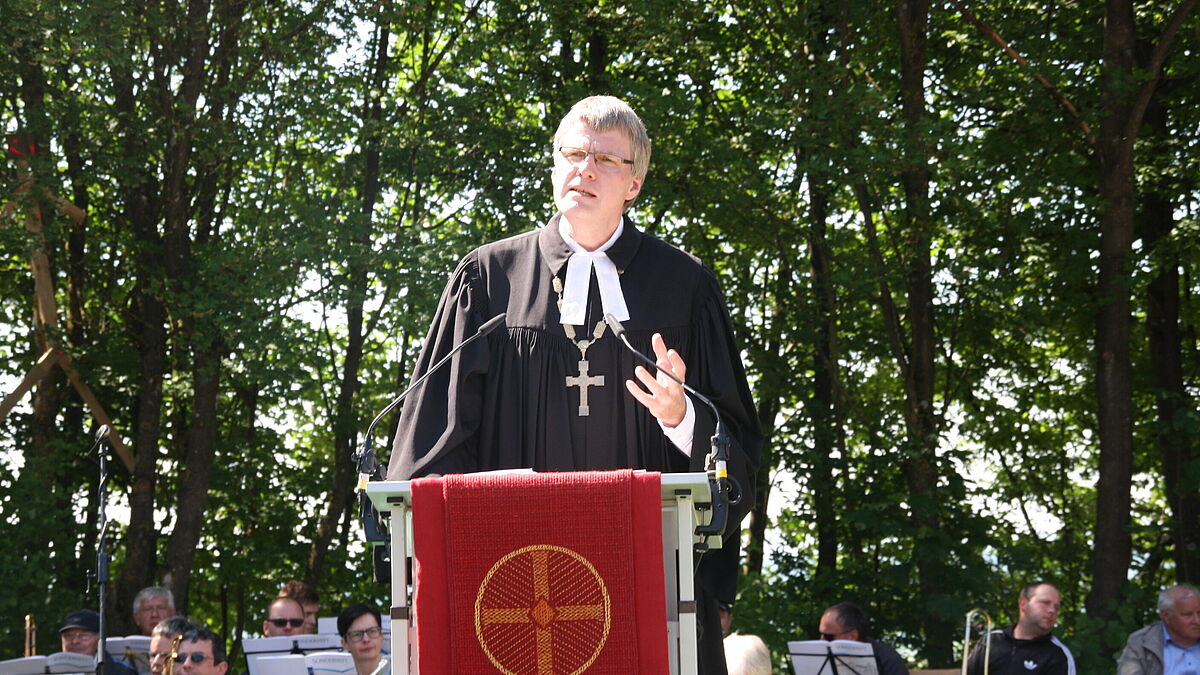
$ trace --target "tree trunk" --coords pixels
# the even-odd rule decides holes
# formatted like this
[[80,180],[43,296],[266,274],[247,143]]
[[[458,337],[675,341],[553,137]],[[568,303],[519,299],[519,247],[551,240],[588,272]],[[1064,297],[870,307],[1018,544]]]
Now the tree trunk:
[[[1200,456],[1194,436],[1187,431],[1186,418],[1192,408],[1192,401],[1186,390],[1183,365],[1183,337],[1180,328],[1180,256],[1168,239],[1175,226],[1174,213],[1175,207],[1168,187],[1161,178],[1147,185],[1143,195],[1145,232],[1144,241],[1155,271],[1147,289],[1146,322],[1151,378],[1156,399],[1157,420],[1155,438],[1161,459],[1164,489],[1171,512],[1169,532],[1173,547],[1177,582],[1194,584],[1200,580],[1200,498],[1195,485],[1185,479],[1188,465],[1200,465]],[[1160,150],[1169,139],[1168,112],[1158,96],[1147,107],[1147,128],[1156,142],[1147,145]],[[1168,167],[1173,160],[1170,156],[1147,158],[1149,164]]]
[[[906,131],[906,159],[900,173],[905,197],[904,223],[908,336],[907,371],[904,375],[906,423],[909,451],[901,462],[909,493],[910,515],[914,529],[914,556],[917,567],[919,588],[928,608],[939,607],[938,601],[945,593],[940,537],[941,525],[936,450],[938,433],[934,406],[936,341],[933,312],[933,287],[930,246],[932,223],[929,207],[929,185],[928,154],[922,124],[925,117],[925,48],[928,17],[928,0],[897,0],[901,54],[901,98]],[[924,643],[920,653],[933,667],[953,663],[954,624],[934,610],[923,612]]]
[[[1104,34],[1104,90],[1102,96],[1103,113],[1099,134],[1099,181],[1101,197],[1099,274],[1097,287],[1096,342],[1096,387],[1099,452],[1093,563],[1093,584],[1087,600],[1088,614],[1106,622],[1114,618],[1131,559],[1130,515],[1133,448],[1132,369],[1130,359],[1130,255],[1133,238],[1135,210],[1135,184],[1132,140],[1125,136],[1133,101],[1125,91],[1134,74],[1136,38],[1132,0],[1108,0]],[[1113,651],[1121,645],[1105,643],[1106,650]]]
[[836,579],[838,545],[836,509],[838,490],[834,474],[835,454],[845,457],[839,408],[836,398],[836,384],[839,378],[838,363],[836,299],[832,270],[831,252],[826,240],[828,213],[828,186],[822,178],[810,172],[808,176],[811,222],[808,232],[808,246],[810,253],[810,276],[815,309],[811,339],[814,380],[808,407],[813,430],[812,470],[812,498],[817,537],[817,563],[814,575],[816,597],[832,590]]
[[166,561],[177,612],[184,614],[188,611],[191,571],[196,549],[204,526],[217,440],[217,412],[220,387],[220,366],[225,347],[219,338],[214,338],[210,344],[198,346],[195,352],[192,376],[193,383],[192,410],[188,428],[188,443],[179,495],[175,526],[170,537],[166,553]]
[[[125,195],[122,219],[133,235],[135,252],[133,258],[135,281],[132,297],[130,339],[138,348],[134,441],[134,468],[129,490],[130,520],[124,543],[125,555],[115,587],[113,621],[115,627],[123,625],[131,630],[132,602],[135,594],[142,588],[155,583],[158,569],[157,546],[158,531],[154,521],[156,476],[162,426],[164,377],[167,369],[167,311],[160,296],[154,289],[164,276],[159,255],[161,240],[157,227],[157,185],[152,173],[139,167],[130,167],[133,176]],[[117,113],[121,143],[135,156],[144,156],[136,150],[144,145],[145,139],[139,126],[135,103],[135,85],[130,64],[123,63],[112,71],[114,107]]]

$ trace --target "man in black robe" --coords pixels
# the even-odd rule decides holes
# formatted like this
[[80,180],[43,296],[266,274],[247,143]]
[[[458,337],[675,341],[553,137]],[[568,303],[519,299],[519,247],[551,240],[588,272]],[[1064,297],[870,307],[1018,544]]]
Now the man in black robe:
[[[709,408],[692,403],[680,386],[642,367],[604,324],[606,312],[623,321],[631,344],[714,401],[731,438],[729,474],[740,487],[742,501],[730,509],[729,536],[738,536],[738,524],[753,503],[761,433],[724,301],[714,275],[692,256],[638,230],[623,213],[639,194],[649,164],[650,144],[641,120],[622,100],[595,95],[576,104],[561,123],[554,139],[553,188],[558,213],[543,228],[480,247],[463,258],[445,289],[414,374],[414,380],[492,317],[507,312],[506,328],[468,346],[416,391],[404,406],[388,469],[388,480],[509,468],[557,471],[637,468],[669,472],[704,472],[716,421]],[[702,560],[697,579],[701,673],[725,673],[716,593],[736,574],[736,558]]]

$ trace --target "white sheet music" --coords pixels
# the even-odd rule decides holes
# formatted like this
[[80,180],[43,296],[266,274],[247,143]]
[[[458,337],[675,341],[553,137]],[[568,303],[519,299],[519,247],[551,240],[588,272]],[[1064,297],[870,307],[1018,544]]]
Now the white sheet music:
[[831,641],[813,640],[811,641],[789,641],[788,647],[795,675],[833,675],[835,664],[837,675],[878,675],[872,644],[847,640],[837,640]]

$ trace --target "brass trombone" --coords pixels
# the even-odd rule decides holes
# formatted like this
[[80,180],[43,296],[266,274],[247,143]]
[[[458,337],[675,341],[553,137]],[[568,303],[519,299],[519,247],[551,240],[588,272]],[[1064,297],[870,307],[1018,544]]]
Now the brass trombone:
[[25,635],[24,656],[28,657],[36,655],[36,622],[32,614],[27,614],[25,617]]
[[978,616],[982,617],[984,624],[984,634],[983,675],[989,675],[990,663],[990,647],[991,643],[990,636],[994,624],[987,612],[981,609],[972,609],[966,613],[963,652],[961,667],[961,675],[967,675],[968,661],[970,654],[972,620]]

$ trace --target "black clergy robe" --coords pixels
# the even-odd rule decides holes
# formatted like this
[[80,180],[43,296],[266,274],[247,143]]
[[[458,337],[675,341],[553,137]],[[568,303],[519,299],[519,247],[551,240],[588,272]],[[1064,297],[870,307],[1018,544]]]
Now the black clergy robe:
[[[635,468],[671,472],[703,471],[716,423],[710,408],[693,400],[696,421],[690,459],[664,435],[656,419],[625,390],[625,380],[634,378],[635,359],[609,329],[587,350],[588,377],[604,376],[603,384],[587,386],[588,416],[579,415],[581,386],[567,386],[567,378],[579,376],[581,355],[561,324],[553,278],[564,280],[570,250],[560,235],[557,214],[546,227],[482,246],[464,257],[445,288],[413,377],[417,378],[493,316],[507,312],[506,328],[468,346],[410,396],[403,409],[388,467],[388,480],[509,468],[532,468],[539,471],[601,470]],[[668,348],[677,349],[687,367],[687,383],[714,400],[730,435],[729,474],[739,482],[744,498],[729,511],[733,531],[752,504],[762,436],[723,297],[713,274],[694,257],[640,231],[626,217],[622,234],[607,253],[617,268],[630,319],[624,322],[630,342],[641,352],[652,356],[651,335],[661,333]],[[724,660],[716,603],[717,579],[736,578],[736,559],[702,559],[698,577],[701,673],[725,673]],[[576,327],[576,339],[590,339],[603,314],[593,272],[585,325]]]

